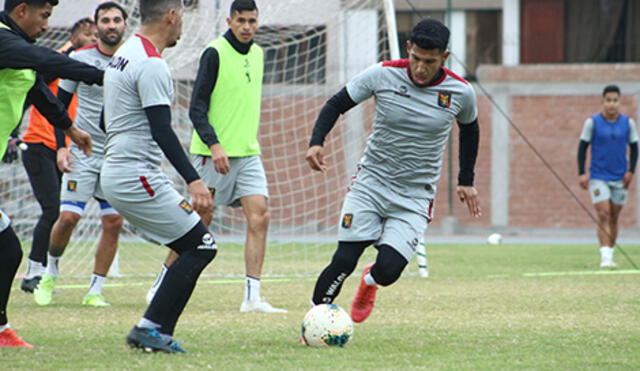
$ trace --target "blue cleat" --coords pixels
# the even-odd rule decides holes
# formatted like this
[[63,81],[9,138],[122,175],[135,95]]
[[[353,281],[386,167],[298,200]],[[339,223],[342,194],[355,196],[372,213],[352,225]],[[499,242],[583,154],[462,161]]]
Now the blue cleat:
[[144,352],[149,353],[159,352],[170,353],[187,353],[176,341],[167,341],[156,329],[142,328],[135,326],[130,332],[126,338],[126,342],[131,348],[140,349]]

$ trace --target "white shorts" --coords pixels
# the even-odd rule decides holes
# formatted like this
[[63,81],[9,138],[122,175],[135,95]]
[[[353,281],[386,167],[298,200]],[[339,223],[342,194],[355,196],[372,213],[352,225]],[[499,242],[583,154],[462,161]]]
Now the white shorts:
[[410,198],[393,190],[362,169],[355,178],[353,186],[344,199],[339,227],[339,241],[360,241],[375,240],[374,246],[389,245],[401,254],[407,261],[411,260],[432,216],[433,210],[433,200],[422,198]]
[[622,181],[607,181],[595,179],[591,179],[589,182],[589,190],[593,204],[609,200],[614,204],[622,206],[626,201],[628,191],[624,189]]
[[0,232],[2,232],[6,230],[11,224],[11,221],[8,215],[1,209],[0,210]]
[[210,190],[214,199],[214,204],[223,206],[240,207],[240,199],[247,196],[256,195],[261,195],[268,199],[268,187],[265,172],[261,161],[260,156],[254,156],[234,158],[229,158],[230,172],[224,175],[215,171],[211,157],[209,156],[192,155],[192,163],[206,185]]
[[106,202],[100,184],[100,171],[104,157],[98,155],[86,156],[81,151],[76,148],[72,147],[70,151],[72,155],[72,172],[63,174],[60,200],[60,210],[72,212],[82,216],[87,203],[93,197],[99,202],[102,216],[107,215],[117,214],[117,211]]
[[101,183],[105,198],[130,224],[134,230],[148,240],[159,244],[166,245],[182,237],[200,222],[200,217],[192,208],[191,204],[173,188],[169,179],[159,170],[155,171],[151,170],[144,174],[135,174],[136,170],[125,172],[114,170],[104,170],[101,179]]

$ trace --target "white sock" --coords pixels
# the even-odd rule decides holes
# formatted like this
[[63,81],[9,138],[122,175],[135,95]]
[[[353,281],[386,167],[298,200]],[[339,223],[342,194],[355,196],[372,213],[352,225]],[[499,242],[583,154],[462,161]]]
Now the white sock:
[[157,323],[142,317],[139,322],[138,321],[137,327],[143,328],[160,329],[161,325]]
[[607,246],[604,246],[600,247],[601,260],[607,262],[612,260],[613,252],[613,248]]
[[55,257],[50,254],[48,254],[48,263],[46,269],[46,274],[56,277],[60,276],[59,275],[59,267],[58,269],[60,257]]
[[364,278],[364,281],[367,285],[372,286],[377,285],[376,281],[375,281],[370,272],[366,274]]
[[91,278],[89,291],[88,294],[100,294],[102,290],[103,285],[106,280],[106,276],[101,275],[94,273],[93,273]]
[[45,268],[43,264],[39,262],[30,259],[28,260],[27,271],[24,278],[29,279],[31,279],[37,276],[41,276],[44,272]]
[[246,276],[245,295],[245,301],[255,301],[260,300],[260,280],[256,278],[250,276]]
[[0,333],[6,330],[7,329],[11,328],[10,327],[9,323],[8,323],[4,325],[0,325]]

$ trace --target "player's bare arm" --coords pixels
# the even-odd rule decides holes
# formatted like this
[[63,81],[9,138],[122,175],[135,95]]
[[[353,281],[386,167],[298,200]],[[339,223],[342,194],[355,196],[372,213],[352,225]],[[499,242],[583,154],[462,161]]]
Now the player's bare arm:
[[326,163],[324,159],[324,147],[320,145],[314,145],[309,148],[305,156],[305,159],[312,170],[324,172],[327,168]]
[[210,220],[212,212],[212,206],[211,194],[208,189],[204,183],[200,178],[188,184],[189,194],[190,192],[191,198],[192,206],[196,212],[200,215],[201,219],[206,220]]
[[472,186],[462,186],[458,185],[456,191],[458,197],[467,207],[470,215],[478,219],[481,215],[481,210],[480,203],[477,190]]
[[218,173],[223,174],[228,174],[230,170],[229,159],[225,152],[220,143],[217,143],[210,146],[212,161],[214,168]]

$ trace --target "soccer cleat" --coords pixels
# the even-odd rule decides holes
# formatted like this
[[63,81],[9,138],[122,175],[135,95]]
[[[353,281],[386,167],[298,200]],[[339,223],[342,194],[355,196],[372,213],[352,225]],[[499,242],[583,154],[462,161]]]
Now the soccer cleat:
[[50,304],[52,300],[53,291],[55,284],[57,278],[48,274],[44,274],[38,285],[33,292],[35,301],[38,305],[45,306]]
[[604,260],[606,261],[601,261],[600,266],[602,268],[613,268],[617,267],[617,264],[612,260]]
[[21,290],[28,293],[33,293],[34,290],[38,285],[41,279],[41,276],[36,276],[30,279],[24,278],[23,279],[21,283]]
[[276,308],[271,305],[263,298],[253,301],[243,301],[240,308],[240,312],[247,313],[245,312],[264,313],[287,313],[288,311],[284,309]]
[[9,328],[8,328],[1,332],[0,333],[0,347],[15,347],[34,348],[34,346],[28,343],[22,339],[14,332]]
[[126,338],[126,342],[131,348],[140,349],[144,352],[149,353],[157,352],[172,353],[187,353],[177,342],[172,340],[168,341],[155,329],[147,328],[143,328],[135,326],[130,332]]
[[84,296],[82,303],[82,305],[86,306],[97,307],[106,307],[111,305],[104,299],[104,298],[102,294],[94,293],[89,293]]
[[370,286],[365,283],[364,278],[370,271],[374,263],[369,263],[363,271],[358,289],[352,302],[351,311],[351,317],[354,322],[359,323],[364,321],[370,314],[373,308],[378,287],[375,285]]

